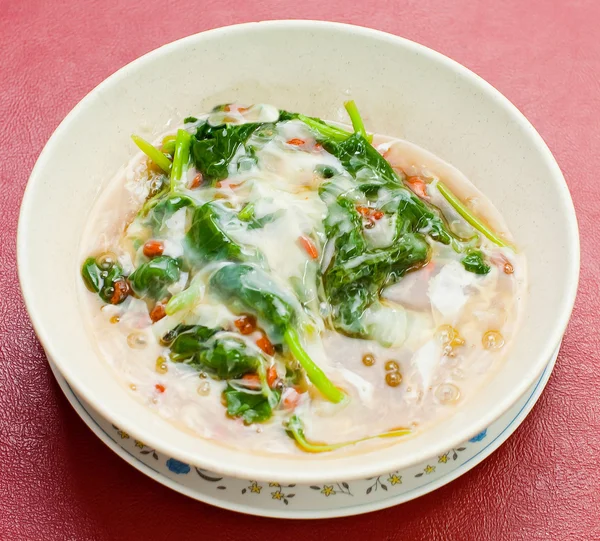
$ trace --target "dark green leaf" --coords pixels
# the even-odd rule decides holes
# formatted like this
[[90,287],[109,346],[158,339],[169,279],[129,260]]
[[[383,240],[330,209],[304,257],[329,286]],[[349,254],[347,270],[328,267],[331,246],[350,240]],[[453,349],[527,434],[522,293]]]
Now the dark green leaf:
[[250,393],[235,389],[229,384],[227,389],[223,392],[227,407],[227,414],[232,417],[238,417],[242,418],[245,424],[259,423],[264,422],[270,419],[272,415],[272,409],[268,401],[267,397],[260,393]]
[[227,178],[228,174],[228,167],[240,147],[244,145],[253,132],[262,125],[258,123],[249,123],[238,125],[231,125],[225,124],[214,127],[206,123],[199,127],[195,136],[192,140],[192,158],[197,168],[208,181],[215,182]]
[[315,173],[316,173],[325,179],[330,179],[339,173],[332,167],[327,165],[318,165],[315,169]]
[[285,294],[267,273],[252,265],[244,264],[231,264],[224,266],[214,273],[210,280],[210,285],[222,297],[224,301],[230,303],[236,311],[241,312],[247,311],[256,315],[269,330],[269,335],[273,340],[280,342],[284,333],[294,320],[294,312],[291,306],[285,299]]
[[213,336],[222,329],[213,329],[199,325],[180,325],[162,337],[162,342],[170,345],[170,359],[175,362],[186,362],[199,370],[207,370],[211,372],[219,379],[229,379],[238,378],[248,373],[255,372],[262,360],[259,354],[255,350],[250,350],[243,340],[232,336],[216,337]]
[[480,250],[475,250],[469,252],[461,261],[465,269],[470,272],[481,275],[485,275],[489,273],[491,268],[485,261],[484,255]]
[[245,254],[241,247],[228,236],[220,222],[232,221],[234,214],[214,202],[209,202],[195,209],[191,226],[186,235],[186,244],[189,254],[202,261],[221,260],[238,261],[256,258],[256,252],[247,249]]
[[98,266],[94,257],[90,257],[85,260],[81,271],[82,277],[86,286],[91,292],[98,293],[102,287],[103,283],[102,270]]
[[172,195],[168,195],[158,200],[145,211],[145,222],[152,227],[153,231],[158,232],[163,226],[165,221],[181,208],[190,207],[194,207],[195,205],[194,201],[188,196],[177,194]]
[[178,281],[180,277],[179,261],[167,256],[159,256],[141,265],[130,275],[129,280],[134,292],[141,297],[148,297],[157,300],[162,299],[167,293],[167,287]]
[[[126,280],[121,267],[117,262],[106,263],[103,265],[98,265],[98,259],[89,256],[82,265],[81,274],[86,286],[91,292],[98,293],[103,301],[109,303],[112,301],[115,288],[115,282]],[[127,294],[118,297],[117,305],[126,299]]]

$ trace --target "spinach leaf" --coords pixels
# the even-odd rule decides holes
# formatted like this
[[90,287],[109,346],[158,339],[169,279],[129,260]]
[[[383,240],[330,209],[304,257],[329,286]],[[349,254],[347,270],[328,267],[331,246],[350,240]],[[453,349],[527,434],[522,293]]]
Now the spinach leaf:
[[363,321],[364,312],[378,300],[381,289],[396,282],[409,271],[422,266],[428,259],[429,247],[422,234],[416,233],[407,233],[399,237],[389,248],[366,251],[361,254],[348,258],[336,256],[323,277],[324,288],[332,310],[332,318],[336,329],[346,335],[369,338],[371,333]]
[[231,218],[233,214],[214,202],[209,202],[196,208],[193,215],[191,226],[186,235],[185,242],[188,254],[192,254],[196,258],[204,261],[219,260],[240,261],[257,254],[251,252],[244,253],[241,247],[228,236],[221,225],[221,221],[225,221]]
[[141,265],[130,275],[129,279],[131,286],[135,293],[141,297],[148,297],[157,300],[162,299],[167,293],[168,286],[178,281],[180,277],[180,265],[178,261],[168,256],[159,256]]
[[481,275],[485,275],[489,273],[491,268],[485,261],[484,255],[481,251],[477,250],[473,250],[468,253],[461,261],[465,269],[470,272]]
[[261,123],[249,123],[238,125],[231,125],[225,124],[213,127],[206,123],[199,127],[195,135],[192,139],[191,150],[192,158],[197,168],[207,180],[214,183],[228,177],[228,167],[240,147],[244,146],[247,141],[254,131],[262,125]]
[[224,329],[215,329],[199,325],[179,325],[162,338],[162,343],[170,343],[170,359],[175,362],[184,362],[200,370],[209,370],[219,379],[229,379],[238,378],[248,373],[256,372],[262,361],[261,355],[257,352],[250,349],[242,339],[228,335],[220,337],[214,335]]
[[328,140],[323,142],[323,147],[329,152],[338,158],[344,167],[356,181],[359,189],[368,196],[376,196],[382,187],[393,193],[393,205],[395,211],[410,223],[412,231],[426,231],[432,239],[445,244],[450,244],[453,237],[445,223],[435,210],[429,206],[404,185],[391,166],[361,134],[355,133],[342,142]]
[[230,264],[222,267],[211,276],[210,286],[216,290],[225,302],[229,302],[236,311],[243,312],[249,311],[257,315],[262,325],[268,329],[269,336],[278,343],[280,343],[286,330],[294,321],[295,317],[294,312],[289,302],[285,299],[286,295],[267,273],[253,265],[245,264]]
[[248,425],[256,422],[259,423],[264,422],[270,419],[272,415],[272,410],[267,397],[260,393],[255,393],[245,392],[242,390],[233,388],[230,384],[223,393],[227,407],[227,414],[232,417],[239,417],[243,419],[244,424]]
[[129,287],[120,265],[116,262],[107,260],[103,261],[93,257],[88,257],[82,265],[81,274],[87,289],[94,293],[97,293],[104,302],[114,304],[119,304],[125,300],[129,293]]
[[156,232],[160,231],[166,220],[173,216],[173,214],[182,208],[195,206],[194,200],[187,196],[175,193],[167,195],[157,200],[150,206],[146,209],[145,213],[146,217],[144,222],[151,227]]
[[303,347],[298,333],[295,327],[296,321],[296,315],[294,309],[288,301],[285,294],[266,272],[254,266],[246,264],[230,264],[221,268],[213,274],[210,280],[210,284],[230,306],[234,311],[248,311],[257,315],[272,341],[276,343],[285,342],[290,351],[305,371],[309,379],[322,394],[329,400],[336,403],[344,400],[347,396],[331,382],[325,374],[312,360]]
[[179,324],[167,333],[161,338],[161,344],[170,346],[171,356],[172,360],[178,362],[190,359],[202,348],[207,340],[222,329],[215,329],[200,325],[191,325]]

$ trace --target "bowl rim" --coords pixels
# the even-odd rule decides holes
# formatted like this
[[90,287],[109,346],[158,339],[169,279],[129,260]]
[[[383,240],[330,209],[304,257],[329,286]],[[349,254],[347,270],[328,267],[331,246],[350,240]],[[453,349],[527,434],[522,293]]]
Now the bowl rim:
[[294,470],[290,473],[280,473],[249,466],[245,462],[233,465],[211,458],[181,451],[150,431],[142,432],[133,420],[117,417],[103,403],[87,393],[85,387],[61,359],[61,355],[45,325],[36,312],[37,302],[29,287],[30,268],[25,249],[32,213],[33,191],[43,176],[42,171],[55,146],[74,118],[101,92],[129,76],[134,69],[167,52],[220,35],[241,33],[258,28],[310,30],[318,27],[337,32],[344,32],[399,45],[450,69],[496,101],[524,131],[551,172],[551,180],[562,193],[564,215],[567,225],[567,238],[573,254],[569,261],[568,272],[565,276],[565,293],[560,310],[552,325],[551,333],[543,349],[538,352],[529,369],[506,397],[483,415],[468,430],[455,432],[454,436],[428,448],[418,459],[432,458],[459,444],[480,432],[511,407],[540,375],[552,353],[558,346],[568,324],[574,304],[578,287],[580,264],[580,245],[577,220],[571,196],[559,166],[542,137],[513,103],[488,82],[458,62],[432,49],[405,38],[378,30],[344,23],[314,20],[270,20],[225,26],[190,35],[156,48],[135,59],[108,76],[75,105],[53,132],[36,161],[25,188],[19,216],[17,235],[17,266],[22,295],[33,327],[42,345],[55,361],[57,367],[75,391],[83,396],[98,413],[128,433],[168,455],[221,474],[267,481],[308,483],[333,481],[343,478],[347,480],[373,476],[396,469],[401,462],[403,468],[411,464],[402,462],[401,456],[394,459],[363,461],[361,467],[351,471],[338,472],[332,460],[328,459],[330,473],[312,473],[309,468],[302,471]]

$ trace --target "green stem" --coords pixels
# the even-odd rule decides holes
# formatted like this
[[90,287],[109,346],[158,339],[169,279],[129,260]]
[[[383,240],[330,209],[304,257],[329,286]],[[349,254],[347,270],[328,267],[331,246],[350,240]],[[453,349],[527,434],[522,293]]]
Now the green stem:
[[204,282],[197,275],[186,289],[172,296],[165,308],[166,315],[172,315],[184,309],[188,309],[198,302],[198,300],[203,296]]
[[176,189],[176,184],[181,178],[187,169],[190,153],[191,136],[190,133],[183,129],[179,129],[176,136],[173,163],[171,170],[170,183],[171,193]]
[[344,103],[344,105],[349,116],[353,127],[355,132],[360,133],[366,140],[368,136],[364,124],[354,100],[351,100]]
[[338,403],[342,401],[346,398],[346,394],[334,385],[325,374],[314,362],[309,356],[301,345],[298,333],[293,328],[289,328],[285,331],[284,340],[293,355],[305,371],[308,378],[317,389],[331,402]]
[[469,211],[466,207],[450,190],[445,184],[438,180],[437,187],[440,192],[447,201],[457,212],[463,218],[473,227],[495,244],[501,247],[508,247],[513,248],[510,244],[503,240],[478,218]]
[[372,143],[373,136],[368,134],[367,133],[364,124],[354,100],[351,100],[344,103],[347,112],[351,120],[351,122],[355,132],[360,134],[370,143]]
[[252,203],[247,203],[239,212],[238,214],[238,218],[242,221],[246,222],[251,221],[254,216],[255,212],[254,204]]
[[170,159],[150,143],[144,139],[136,135],[130,135],[135,144],[159,167],[166,173],[170,173],[172,166]]
[[298,114],[298,119],[302,121],[324,138],[339,142],[346,140],[351,134],[343,129],[332,126],[322,121],[305,116],[306,115]]
[[372,436],[369,436],[351,441],[332,444],[328,444],[309,441],[305,436],[302,421],[295,415],[291,417],[286,426],[287,433],[295,440],[297,445],[304,451],[312,453],[319,453],[332,451],[343,447],[359,443],[365,441],[380,438],[388,438],[405,436],[411,433],[410,429],[396,429]]
[[163,138],[162,145],[162,151],[167,154],[173,154],[175,150],[175,146],[176,136],[174,135],[168,135]]

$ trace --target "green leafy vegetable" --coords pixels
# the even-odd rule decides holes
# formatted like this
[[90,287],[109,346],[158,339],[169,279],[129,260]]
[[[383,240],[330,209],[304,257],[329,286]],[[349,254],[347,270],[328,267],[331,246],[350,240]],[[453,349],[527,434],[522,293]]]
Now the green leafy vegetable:
[[189,252],[197,258],[205,261],[216,260],[222,260],[239,261],[245,258],[242,247],[232,240],[225,232],[220,222],[226,220],[230,214],[224,208],[213,202],[209,202],[195,209],[192,220],[191,226],[186,235],[186,246]]
[[249,123],[237,125],[231,125],[225,124],[214,127],[207,123],[200,126],[192,139],[191,152],[194,163],[205,179],[214,183],[220,180],[227,178],[229,165],[240,148],[243,147],[253,132],[263,124],[257,123]]
[[166,315],[172,315],[182,310],[187,310],[197,303],[202,297],[204,290],[204,282],[201,276],[197,274],[192,280],[188,287],[182,291],[174,295],[169,300],[165,308]]
[[309,441],[305,436],[303,424],[297,415],[293,415],[286,424],[286,431],[290,437],[294,439],[299,448],[306,452],[315,453],[329,452],[340,448],[356,444],[365,441],[381,438],[389,438],[406,436],[411,433],[410,429],[402,428],[388,431],[380,434],[351,441],[332,444],[313,442]]
[[136,135],[132,135],[131,137],[135,144],[159,167],[166,173],[169,174],[172,166],[170,159],[162,152],[147,141]]
[[213,329],[200,325],[189,326],[185,325],[180,325],[163,338],[163,343],[172,340],[170,347],[170,358],[175,362],[185,362],[201,370],[207,369],[214,373],[218,379],[227,379],[238,378],[248,373],[255,373],[262,362],[262,358],[257,350],[251,350],[242,339],[231,335],[215,336],[221,329]]
[[167,293],[167,287],[178,281],[180,277],[180,265],[178,261],[168,256],[160,256],[154,258],[138,267],[129,277],[130,284],[135,293],[142,297],[148,297],[157,300],[162,299]]
[[261,393],[245,391],[240,389],[236,389],[229,385],[223,394],[227,405],[227,414],[232,417],[239,417],[243,419],[244,424],[261,423],[270,419],[272,415],[272,408],[267,397]]
[[174,193],[169,193],[148,202],[142,209],[140,216],[145,217],[144,222],[152,227],[153,231],[157,232],[161,230],[167,220],[181,208],[190,207],[194,207],[195,203],[193,199],[185,195]]
[[295,328],[296,316],[291,304],[286,300],[286,295],[267,273],[256,267],[245,264],[231,264],[223,267],[214,273],[210,280],[211,285],[234,310],[241,311],[248,311],[257,315],[268,332],[270,338],[276,342],[284,341],[294,356],[306,372],[308,377],[315,387],[329,400],[333,402],[339,402],[345,399],[346,395],[331,382],[320,368],[312,360],[302,347],[298,333]]
[[277,343],[281,343],[284,333],[294,320],[294,311],[286,297],[279,287],[267,273],[252,265],[246,264],[230,264],[222,267],[213,274],[210,280],[210,286],[217,291],[223,300],[231,304],[234,310],[241,313],[249,311],[257,315],[267,329],[270,338]]
[[117,283],[126,281],[121,267],[117,262],[109,261],[103,261],[93,257],[88,257],[82,265],[81,274],[86,286],[91,292],[99,294],[100,298],[105,302],[118,304],[124,301],[127,295],[118,295],[114,298],[115,288]]
[[475,250],[468,253],[461,261],[461,262],[466,270],[480,275],[485,275],[490,272],[491,268],[485,261],[484,255],[480,250]]

